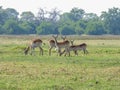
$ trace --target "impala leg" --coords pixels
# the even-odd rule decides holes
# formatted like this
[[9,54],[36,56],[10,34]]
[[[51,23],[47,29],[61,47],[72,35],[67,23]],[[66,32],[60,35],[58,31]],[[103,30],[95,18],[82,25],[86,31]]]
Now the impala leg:
[[61,50],[62,49],[58,48],[58,53],[60,57],[61,55]]
[[29,45],[28,47],[24,49],[24,54],[27,55],[30,48]]
[[85,53],[88,54],[88,52],[85,48]]
[[67,50],[68,54],[70,57],[70,52],[68,47]]
[[85,49],[83,49],[84,54],[88,54],[88,51]]
[[69,48],[65,48],[65,57],[68,53],[68,56],[70,56],[70,53]]
[[30,55],[33,55],[34,51],[34,48],[31,47]]
[[77,50],[74,50],[75,55],[79,56],[78,55],[78,54]]
[[62,50],[64,51],[60,53],[60,57],[61,56],[65,53],[65,50]]
[[70,53],[69,48],[66,48],[66,54],[67,52],[69,57],[70,55]]
[[50,47],[49,50],[49,56],[51,56],[51,51],[53,47]]
[[43,50],[40,46],[39,48],[40,50],[40,54],[43,55]]

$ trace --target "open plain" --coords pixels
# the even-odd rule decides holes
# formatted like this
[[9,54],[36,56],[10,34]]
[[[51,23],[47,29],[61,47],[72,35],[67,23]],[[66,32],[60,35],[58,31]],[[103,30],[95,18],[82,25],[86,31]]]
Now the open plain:
[[[51,39],[52,39],[51,35],[43,36],[45,35],[23,35],[19,36],[5,35],[1,35],[0,38],[0,90],[120,90],[120,36],[109,35],[95,36],[79,36],[75,35],[69,36],[66,37],[70,40],[75,40],[74,44],[86,43],[87,45],[87,49],[89,53],[86,56],[82,51],[78,51],[78,56],[74,55],[72,51],[70,57],[68,56],[58,56],[55,50],[56,49],[52,49],[52,52],[50,57],[48,53],[49,47],[49,43],[47,42]],[[38,38],[42,39],[44,43],[42,47],[44,52],[43,56],[39,55],[39,49],[35,48],[35,55],[24,55],[23,50],[24,52],[24,49],[33,38]],[[59,37],[58,41],[62,40]]]

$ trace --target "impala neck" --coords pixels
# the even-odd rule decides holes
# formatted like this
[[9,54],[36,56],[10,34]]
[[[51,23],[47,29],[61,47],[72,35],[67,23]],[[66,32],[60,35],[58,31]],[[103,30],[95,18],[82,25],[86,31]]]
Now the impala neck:
[[54,38],[55,42],[55,46],[58,47],[58,44],[57,39],[58,35],[56,36],[53,35],[52,37]]
[[56,47],[58,47],[58,43],[56,38],[53,39],[55,39],[55,43]]
[[30,50],[30,46],[28,46],[25,50],[24,52],[26,56],[27,55],[29,50]]

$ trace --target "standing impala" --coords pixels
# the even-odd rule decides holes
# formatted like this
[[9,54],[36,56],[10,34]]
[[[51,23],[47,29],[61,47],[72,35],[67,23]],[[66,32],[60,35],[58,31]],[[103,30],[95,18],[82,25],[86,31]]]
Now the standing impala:
[[[81,43],[83,44],[75,45],[71,45],[68,50],[70,51],[68,52],[73,51],[74,51],[75,54],[78,55],[77,51],[79,50],[83,50],[84,54],[87,54],[88,52],[86,48],[87,48],[87,44],[85,43]],[[60,55],[64,54],[65,50],[64,50]],[[65,55],[66,57],[66,54]]]
[[38,47],[39,47],[41,55],[43,55],[43,49],[41,48],[42,44],[42,40],[40,39],[34,39],[30,44],[24,51],[25,55],[29,54],[28,53],[29,50],[31,55],[32,55],[35,48]]
[[61,41],[63,42],[58,42],[57,39],[58,35],[56,36],[53,35],[52,37],[53,37],[55,41],[55,45],[58,51],[60,57],[61,51],[62,50],[60,49],[65,48],[65,52],[69,54],[69,50],[68,50],[70,42],[67,40]]
[[49,51],[49,55],[51,55],[51,51],[54,46],[56,49],[55,42],[54,40],[50,40],[49,43],[50,46]]
[[[51,52],[52,48],[56,48],[55,50],[57,50],[56,45],[55,44],[55,40],[50,40],[49,43],[50,46],[49,51],[49,55],[51,55]],[[61,36],[62,40],[65,41],[66,40],[66,36]],[[58,36],[58,35],[53,37],[55,37],[57,40]],[[61,52],[61,51],[60,50],[60,52]]]
[[[70,40],[71,46],[70,47],[74,45],[73,42],[74,44],[74,40]],[[78,56],[77,50],[73,50],[76,56],[77,54]]]

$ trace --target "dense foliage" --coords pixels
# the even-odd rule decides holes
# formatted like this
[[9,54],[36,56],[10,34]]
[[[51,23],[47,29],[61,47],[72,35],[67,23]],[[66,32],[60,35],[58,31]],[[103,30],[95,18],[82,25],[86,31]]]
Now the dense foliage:
[[0,10],[0,34],[39,34],[47,35],[48,34],[60,34],[67,35],[78,34],[78,35],[82,34],[99,35],[106,34],[110,34],[119,35],[120,33],[120,9],[114,7],[107,10],[109,11],[103,11],[100,16],[94,13],[87,13],[82,9],[77,8],[73,8],[70,12],[65,12],[61,14],[60,10],[56,9],[56,8],[50,11],[47,11],[41,8],[39,10],[37,16],[36,16],[30,11],[26,11],[19,15],[19,14],[15,9],[11,8],[3,9],[1,5]]

